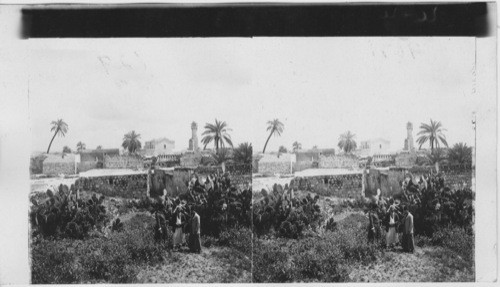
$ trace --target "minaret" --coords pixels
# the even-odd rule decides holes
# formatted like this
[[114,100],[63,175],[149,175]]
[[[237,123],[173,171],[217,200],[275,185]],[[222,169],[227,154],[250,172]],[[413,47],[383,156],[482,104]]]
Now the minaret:
[[407,125],[407,137],[405,149],[410,151],[414,151],[414,143],[412,134],[413,130],[413,126],[411,122],[408,122]]
[[192,136],[190,140],[189,141],[189,150],[197,151],[198,149],[198,145],[197,128],[197,124],[196,122],[192,122],[191,126],[192,132]]

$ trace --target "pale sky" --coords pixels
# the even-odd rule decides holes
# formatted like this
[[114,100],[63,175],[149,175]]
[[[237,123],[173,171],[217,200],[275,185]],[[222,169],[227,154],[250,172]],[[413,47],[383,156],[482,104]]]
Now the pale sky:
[[471,146],[474,138],[470,115],[482,104],[479,98],[473,96],[474,38],[393,38],[252,38],[168,39],[30,39],[29,98],[33,151],[45,151],[51,139],[50,121],[63,118],[70,127],[65,138],[55,138],[51,151],[61,151],[65,144],[75,150],[77,141],[84,141],[89,149],[101,145],[105,148],[117,148],[121,146],[123,135],[132,130],[141,134],[142,142],[159,137],[174,139],[177,150],[187,149],[192,120],[198,122],[200,140],[204,125],[216,118],[227,122],[234,143],[251,142],[255,151],[261,151],[267,138],[266,121],[279,118],[285,125],[283,136],[271,138],[267,150],[272,151],[283,145],[291,149],[293,141],[299,141],[303,147],[337,148],[338,136],[348,130],[356,134],[357,141],[380,137],[390,140],[392,150],[402,149],[406,133],[406,122],[413,122],[415,139],[420,123],[438,119],[447,130],[445,134],[449,143],[464,142]]

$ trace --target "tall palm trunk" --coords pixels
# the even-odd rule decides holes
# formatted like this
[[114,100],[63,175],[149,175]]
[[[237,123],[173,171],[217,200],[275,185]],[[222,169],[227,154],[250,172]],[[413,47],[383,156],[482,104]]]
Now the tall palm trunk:
[[271,136],[272,136],[273,133],[272,130],[266,141],[263,151],[264,154],[265,152],[265,150],[267,146],[268,142],[269,141]]
[[51,146],[52,143],[59,130],[60,129],[56,129],[56,130],[53,137],[50,142],[47,150],[47,154],[49,153]]

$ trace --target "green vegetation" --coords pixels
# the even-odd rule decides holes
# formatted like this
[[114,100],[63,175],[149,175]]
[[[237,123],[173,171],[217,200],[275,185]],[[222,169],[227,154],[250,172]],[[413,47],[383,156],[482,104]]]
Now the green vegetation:
[[214,146],[217,154],[219,153],[219,148],[225,146],[225,143],[232,147],[233,145],[231,138],[229,134],[229,130],[225,121],[219,121],[215,118],[215,124],[206,123],[205,130],[202,134],[203,136],[202,141],[205,150],[206,146],[212,142],[214,142]]
[[235,163],[240,164],[248,164],[248,165],[252,163],[252,158],[253,152],[251,143],[245,142],[246,143],[241,143],[238,147],[234,149],[234,153],[233,158]]
[[269,141],[272,135],[279,136],[283,133],[284,127],[283,123],[280,122],[279,119],[275,119],[271,121],[268,121],[267,123],[268,125],[267,130],[269,133],[269,135],[267,139],[263,149],[263,153],[265,153],[266,148]]
[[446,131],[442,126],[441,122],[430,119],[430,124],[421,123],[420,130],[418,134],[417,143],[419,144],[419,148],[428,141],[431,149],[431,153],[433,153],[435,147],[439,148],[441,143],[447,147],[448,145],[446,138],[443,132]]
[[349,153],[355,150],[357,147],[356,141],[354,140],[355,136],[355,134],[354,134],[349,131],[347,131],[339,137],[338,147],[346,153]]
[[122,146],[126,151],[127,149],[130,154],[134,154],[136,151],[141,149],[142,145],[139,139],[141,135],[136,133],[135,131],[132,131],[126,134],[125,134],[123,139]]
[[50,151],[50,149],[54,139],[56,136],[57,135],[64,137],[68,130],[68,125],[61,119],[56,120],[58,121],[52,121],[51,124],[52,126],[51,131],[55,132],[50,142],[47,151],[47,155]]
[[86,144],[80,141],[77,143],[77,151],[80,152],[86,149]]
[[[403,206],[407,206],[414,218],[415,244],[419,249],[412,254],[385,250],[385,230],[379,240],[374,243],[368,243],[368,217],[363,214],[374,207],[384,227],[388,206],[396,203],[394,197],[375,203],[363,197],[339,200],[334,203],[317,194],[314,198],[309,194],[303,198],[299,198],[300,192],[291,197],[288,187],[274,186],[270,193],[263,189],[261,198],[254,206],[254,219],[253,278],[254,282],[329,282],[370,281],[374,282],[399,281],[470,281],[474,279],[474,238],[472,226],[473,206],[474,195],[470,189],[450,190],[439,177],[426,178],[426,187],[408,186],[396,201],[401,203],[395,205],[397,212],[401,212]],[[390,277],[406,271],[411,266],[417,268],[398,279]],[[427,263],[430,271],[422,273],[420,268]]]
[[[139,282],[141,272],[171,265],[176,266],[182,261],[178,258],[183,255],[172,251],[172,228],[166,226],[172,226],[175,222],[172,212],[164,202],[146,197],[140,200],[106,199],[102,196],[84,194],[79,199],[75,190],[61,184],[57,192],[48,191],[44,194],[36,194],[31,197],[32,206],[30,211],[31,227],[31,250],[32,284],[112,283],[130,283]],[[221,262],[231,267],[221,273],[212,274],[211,281],[222,282],[234,282],[244,280],[251,271],[251,190],[238,191],[227,184],[222,184],[203,197],[199,197],[200,191],[182,193],[179,197],[186,201],[191,208],[195,209],[201,218],[202,243],[207,248],[213,248],[207,252],[213,257],[210,262]],[[205,254],[200,254],[197,263],[203,262]],[[159,234],[159,227],[164,227],[166,233]],[[198,269],[203,275],[204,269]],[[173,202],[172,197],[167,200]]]

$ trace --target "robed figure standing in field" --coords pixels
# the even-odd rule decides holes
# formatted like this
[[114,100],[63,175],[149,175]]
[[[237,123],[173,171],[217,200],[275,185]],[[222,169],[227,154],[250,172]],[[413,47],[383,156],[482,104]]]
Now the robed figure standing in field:
[[414,250],[414,234],[413,215],[408,211],[408,206],[404,206],[404,225],[402,243],[403,250],[406,252],[413,252]]
[[396,229],[398,221],[399,223],[399,218],[397,214],[394,206],[389,207],[389,212],[386,217],[386,246],[389,248],[393,248],[398,242],[397,234]]
[[380,239],[381,235],[380,225],[380,221],[376,211],[377,205],[374,203],[372,203],[368,215],[369,219],[368,234],[368,242],[370,243],[374,243],[372,242],[378,243]]
[[191,223],[190,243],[189,246],[191,251],[194,252],[199,253],[201,252],[201,248],[200,227],[200,216],[196,213],[194,209],[191,209],[191,218],[192,216]]

